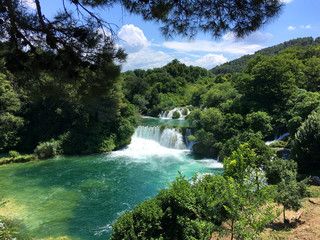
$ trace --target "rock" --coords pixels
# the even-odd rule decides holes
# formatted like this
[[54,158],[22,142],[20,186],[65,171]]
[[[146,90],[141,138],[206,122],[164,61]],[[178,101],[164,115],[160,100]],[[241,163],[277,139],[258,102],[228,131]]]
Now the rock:
[[314,176],[313,175],[312,180],[313,185],[320,186],[320,177],[318,176]]

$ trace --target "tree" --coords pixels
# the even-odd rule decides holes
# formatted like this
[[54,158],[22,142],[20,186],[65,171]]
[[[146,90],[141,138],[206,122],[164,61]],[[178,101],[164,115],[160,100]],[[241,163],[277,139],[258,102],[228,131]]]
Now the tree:
[[246,115],[246,122],[248,125],[249,129],[251,129],[255,132],[261,132],[262,136],[264,137],[269,136],[272,130],[271,122],[272,118],[265,112],[257,111],[259,112],[254,112]]
[[271,57],[266,57],[258,56],[248,62],[245,74],[242,74],[237,81],[237,85],[240,90],[240,93],[244,93],[244,97],[248,100],[254,103],[254,111],[262,110],[268,113],[277,114],[281,113],[289,100],[296,96],[298,88],[298,84],[302,74],[302,64],[292,52],[287,54],[281,54]]
[[293,141],[293,145],[291,155],[292,158],[298,162],[298,166],[299,172],[306,173],[310,173],[311,171],[320,169],[320,126],[320,111],[314,111],[302,124],[299,128],[297,132]]
[[277,189],[275,197],[275,201],[279,204],[283,204],[283,213],[284,223],[289,222],[286,219],[285,215],[285,211],[288,210],[293,209],[291,210],[298,211],[302,206],[302,199],[306,196],[307,192],[307,184],[309,180],[308,179],[302,180],[304,181],[299,182],[296,180],[297,174],[297,172],[295,168],[292,172],[290,169],[285,169],[279,174],[281,179],[281,180],[277,185]]
[[[113,25],[103,20],[99,15],[95,13],[94,9],[100,7],[106,7],[110,8],[119,3],[130,12],[142,15],[145,20],[160,21],[163,25],[161,29],[165,36],[172,36],[178,34],[193,38],[198,31],[210,32],[214,37],[218,37],[227,31],[231,31],[240,37],[256,30],[278,14],[283,6],[282,1],[278,0],[271,1],[257,0],[249,0],[243,1],[229,0],[222,3],[218,0],[202,1],[195,1],[191,4],[187,1],[172,1],[162,0],[158,1],[140,0],[136,1],[132,0],[121,1],[77,0],[62,1],[64,8],[51,20],[43,14],[40,0],[35,0],[36,12],[28,12],[20,0],[1,0],[2,34],[10,37],[11,42],[19,48],[26,45],[32,48],[39,45],[52,49],[73,48],[74,52],[81,53],[83,49],[89,50],[88,59],[92,56],[94,48],[91,48],[101,40],[101,35],[97,35],[95,32],[97,28],[104,28],[114,36]],[[75,10],[77,14],[73,15],[71,10]]]
[[228,158],[224,159],[224,176],[228,183],[225,190],[226,208],[230,220],[230,224],[231,240],[236,236],[236,239],[255,239],[263,230],[266,224],[270,223],[276,216],[276,215],[272,206],[263,207],[267,201],[271,199],[271,188],[265,182],[264,174],[260,171],[257,157],[253,149],[250,149],[248,144],[243,144]]
[[11,150],[20,142],[20,137],[18,133],[24,125],[24,119],[20,116],[21,112],[22,104],[20,100],[19,95],[14,89],[12,85],[13,76],[7,72],[7,74],[0,73],[0,152]]

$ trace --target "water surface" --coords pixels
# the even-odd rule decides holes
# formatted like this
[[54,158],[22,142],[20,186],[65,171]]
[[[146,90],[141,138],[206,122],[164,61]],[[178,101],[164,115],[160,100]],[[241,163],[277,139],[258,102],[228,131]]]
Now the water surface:
[[156,195],[158,190],[167,186],[167,182],[173,181],[180,171],[188,178],[193,176],[194,172],[205,173],[222,173],[221,164],[212,159],[201,159],[196,160],[189,150],[183,149],[175,149],[164,147],[154,140],[141,137],[134,137],[131,144],[126,148],[115,152],[97,155],[64,157],[42,161],[8,165],[0,168],[0,195],[5,200],[10,200],[7,204],[7,210],[14,218],[19,220],[22,227],[19,230],[23,236],[28,236],[37,239],[66,236],[72,239],[91,240],[109,239],[112,229],[111,224],[124,212],[131,209],[137,204]]

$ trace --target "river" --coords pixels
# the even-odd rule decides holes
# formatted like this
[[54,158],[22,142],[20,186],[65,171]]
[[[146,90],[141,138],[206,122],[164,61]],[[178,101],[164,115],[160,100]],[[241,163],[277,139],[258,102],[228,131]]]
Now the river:
[[[156,195],[158,190],[165,187],[178,176],[178,170],[189,179],[193,176],[194,172],[205,173],[222,173],[222,165],[213,159],[200,159],[193,155],[184,143],[180,133],[171,129],[161,129],[155,126],[141,126],[136,129],[130,145],[121,150],[109,153],[83,156],[63,156],[48,160],[2,166],[0,170],[0,196],[3,201],[9,201],[0,211],[14,218],[21,227],[18,230],[22,238],[26,236],[36,239],[56,238],[65,236],[75,240],[92,240],[109,239],[112,231],[111,224],[124,212],[131,209],[137,204]],[[158,122],[152,118],[151,122]]]

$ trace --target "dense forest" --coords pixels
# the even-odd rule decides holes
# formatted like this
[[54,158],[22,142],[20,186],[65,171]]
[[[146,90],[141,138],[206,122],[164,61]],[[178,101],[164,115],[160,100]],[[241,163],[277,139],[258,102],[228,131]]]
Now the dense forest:
[[[228,235],[233,239],[257,239],[266,226],[281,214],[272,202],[281,204],[284,224],[290,223],[286,216],[286,210],[291,209],[297,211],[301,206],[302,199],[308,195],[307,186],[309,179],[298,181],[311,174],[319,175],[320,165],[319,153],[320,145],[320,93],[320,44],[308,38],[290,41],[303,43],[306,41],[310,43],[282,50],[269,56],[256,55],[246,62],[244,70],[239,72],[215,75],[203,69],[186,66],[175,60],[162,68],[144,71],[140,70],[130,71],[122,74],[124,93],[141,113],[157,116],[160,112],[174,107],[187,105],[191,113],[186,117],[193,129],[193,134],[188,139],[198,142],[193,146],[194,152],[211,157],[219,157],[223,162],[224,171],[222,176],[214,175],[196,176],[190,181],[181,174],[167,188],[160,191],[157,196],[138,205],[131,211],[125,212],[113,225],[112,239],[212,239],[212,232],[216,238]],[[268,146],[265,141],[285,132],[289,132],[289,137]],[[132,88],[134,82],[139,82],[139,88]],[[290,152],[289,156],[285,156],[283,152]],[[167,81],[162,83],[164,76]]]
[[300,38],[287,41],[284,42],[274,46],[265,48],[257,51],[253,54],[249,55],[246,55],[218,66],[217,66],[210,70],[213,73],[217,75],[219,74],[236,73],[244,70],[248,61],[258,55],[270,56],[275,55],[281,51],[287,48],[294,47],[302,47],[300,46],[306,47],[310,45],[319,44],[320,40],[320,38],[316,38],[315,40],[311,37],[306,37],[304,38]]
[[[21,51],[19,56],[10,53],[10,45],[1,44],[1,66],[0,91],[1,95],[0,122],[0,151],[5,152],[12,150],[24,152],[31,152],[35,149],[39,152],[40,156],[47,157],[58,154],[76,154],[109,151],[123,146],[129,142],[135,126],[135,115],[133,107],[124,97],[120,90],[120,67],[103,56],[96,62],[83,67],[68,64],[75,60],[68,59],[73,56],[66,51],[54,56],[49,52],[39,50],[37,54],[29,55]],[[15,60],[17,58],[24,58],[29,61],[22,63]]]
[[[281,133],[290,132],[290,137],[286,143],[292,150],[292,157],[299,162],[303,158],[305,162],[301,164],[301,171],[304,167],[303,164],[310,166],[319,167],[319,161],[315,160],[317,154],[302,153],[306,148],[301,146],[304,141],[313,142],[308,151],[315,151],[319,148],[317,139],[302,140],[297,136],[306,137],[306,133],[301,133],[310,130],[317,131],[312,126],[307,130],[305,125],[313,115],[315,119],[318,115],[320,99],[319,91],[320,81],[320,73],[319,69],[320,61],[320,46],[317,40],[307,38],[288,41],[295,45],[300,41],[301,45],[293,48],[287,48],[272,56],[257,55],[248,61],[244,70],[235,74],[215,75],[208,71],[199,67],[187,66],[175,60],[163,67],[146,71],[142,70],[128,71],[122,74],[123,82],[123,91],[127,99],[135,105],[136,110],[142,114],[157,116],[162,112],[181,106],[186,106],[193,111],[186,117],[193,128],[194,135],[188,138],[197,142],[193,147],[194,152],[205,156],[223,159],[231,154],[241,144],[247,142],[255,142],[252,147],[257,143],[252,139],[259,139],[261,148],[265,145],[263,141],[270,140]],[[308,137],[317,137],[316,131]],[[281,44],[272,49],[280,49]]]

